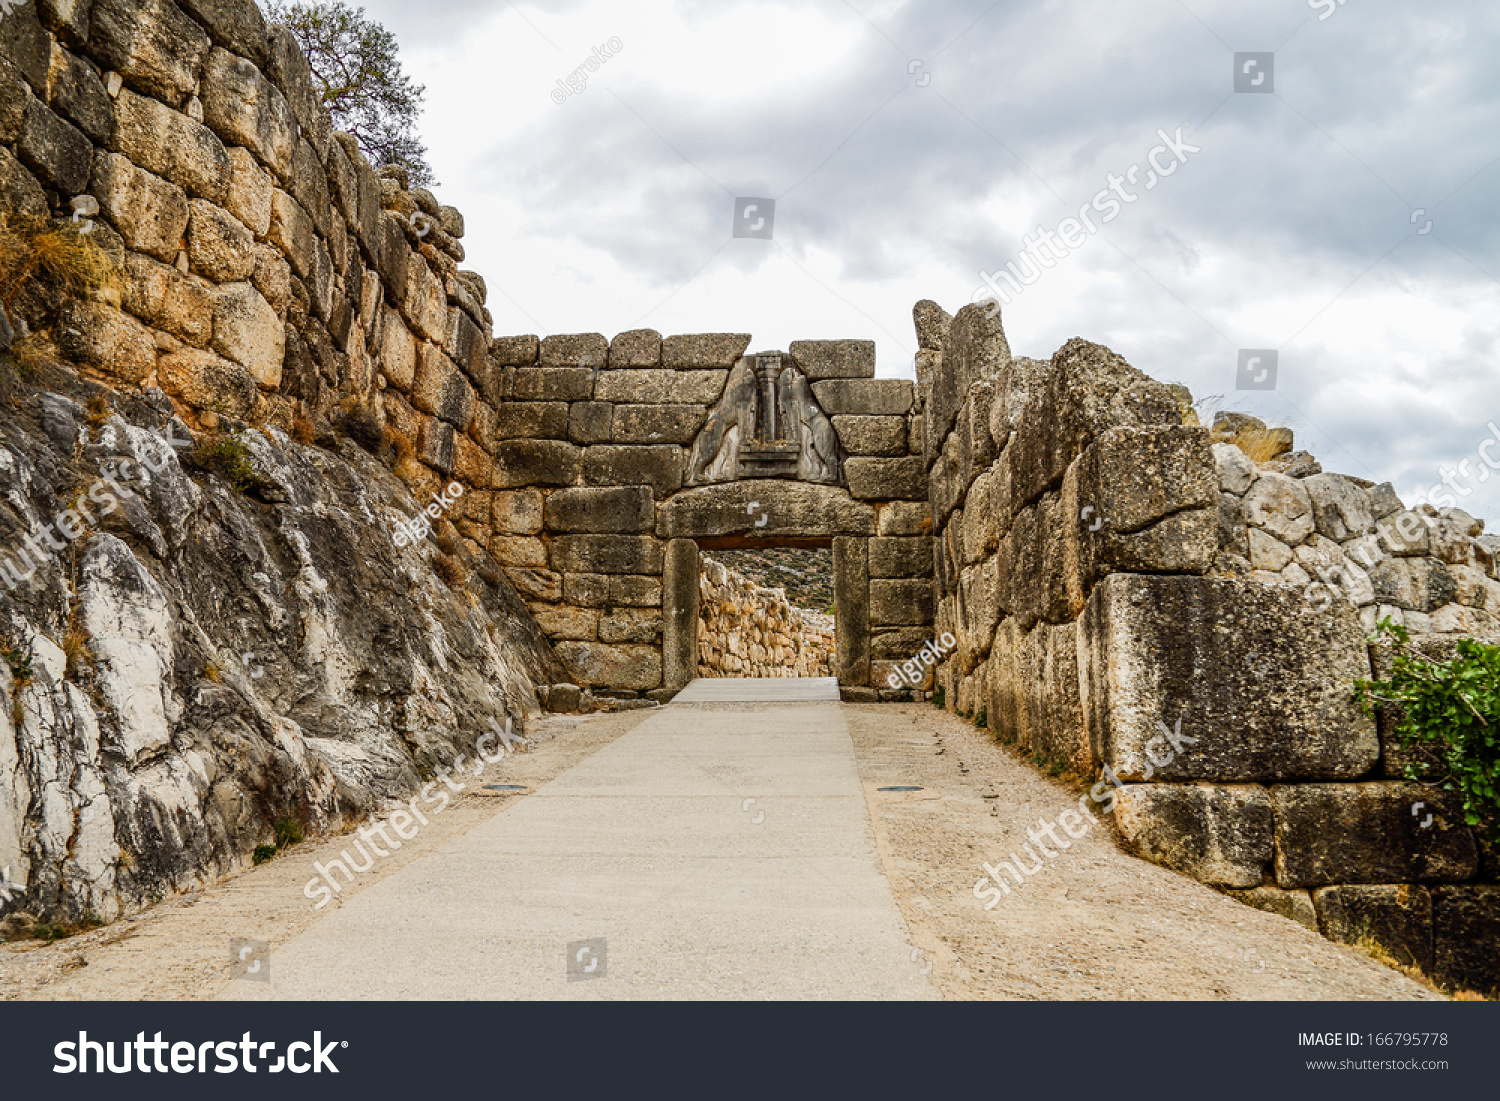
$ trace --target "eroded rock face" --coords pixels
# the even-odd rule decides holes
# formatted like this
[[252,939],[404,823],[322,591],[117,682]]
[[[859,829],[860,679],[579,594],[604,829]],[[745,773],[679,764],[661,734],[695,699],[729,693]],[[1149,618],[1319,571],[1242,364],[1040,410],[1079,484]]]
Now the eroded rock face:
[[416,515],[420,505],[372,459],[346,441],[338,454],[297,445],[276,429],[238,434],[254,475],[247,493],[234,493],[222,479],[188,475],[165,435],[168,419],[146,400],[111,399],[124,413],[90,426],[79,403],[57,394],[22,404],[33,412],[0,421],[0,631],[10,657],[0,668],[0,861],[27,890],[14,904],[36,914],[75,919],[90,911],[108,918],[242,867],[280,818],[296,819],[310,832],[333,828],[419,790],[424,775],[474,749],[493,721],[519,730],[538,707],[534,686],[569,681],[512,589],[474,576],[457,592],[433,570],[434,543],[398,548],[392,527]]

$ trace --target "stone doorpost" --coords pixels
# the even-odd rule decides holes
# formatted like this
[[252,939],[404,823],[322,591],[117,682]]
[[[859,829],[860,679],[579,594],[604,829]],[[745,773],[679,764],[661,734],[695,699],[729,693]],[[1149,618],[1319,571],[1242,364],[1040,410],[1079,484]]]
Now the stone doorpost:
[[668,540],[666,551],[663,580],[663,685],[669,689],[681,689],[697,676],[700,566],[699,550],[696,542],[688,537]]

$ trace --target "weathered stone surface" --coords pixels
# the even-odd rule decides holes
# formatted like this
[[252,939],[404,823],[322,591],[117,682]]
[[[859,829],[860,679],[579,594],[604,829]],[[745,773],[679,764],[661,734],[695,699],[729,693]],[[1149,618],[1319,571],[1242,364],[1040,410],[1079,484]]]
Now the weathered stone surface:
[[100,153],[96,159],[90,186],[91,193],[99,200],[104,215],[121,235],[130,249],[147,254],[169,264],[175,259],[188,225],[190,212],[186,195],[181,188],[140,169],[118,154]]
[[1453,601],[1456,593],[1456,585],[1453,575],[1443,563],[1431,558],[1407,558],[1386,559],[1369,572],[1369,577],[1376,601],[1419,612],[1431,612]]
[[[113,103],[93,67],[72,54],[59,50],[54,56],[50,105],[53,110],[77,126],[90,141],[101,146],[108,142],[113,123]],[[4,118],[9,112],[8,106],[0,108],[0,135],[7,133]],[[0,76],[0,100],[8,97],[4,77]],[[0,140],[14,140],[14,134]],[[22,106],[18,100],[14,105],[18,109]],[[92,162],[92,149],[88,158]]]
[[1433,978],[1449,988],[1471,990],[1491,994],[1500,988],[1500,953],[1495,952],[1495,945],[1500,942],[1500,886],[1489,885],[1439,886],[1432,890],[1433,900],[1434,943]]
[[869,583],[869,608],[870,624],[877,626],[923,626],[933,621],[933,597],[931,581],[925,579],[909,580],[872,579]]
[[280,384],[286,339],[286,330],[276,313],[250,283],[234,283],[219,287],[214,296],[213,348],[226,358],[246,368],[262,389],[275,390]]
[[727,372],[710,370],[643,369],[639,370],[612,370],[599,373],[592,397],[599,401],[620,403],[681,404],[709,405],[717,401],[723,389]]
[[541,438],[560,439],[568,437],[569,413],[569,404],[565,402],[507,402],[500,405],[496,412],[496,436],[501,439],[524,438]]
[[531,366],[536,364],[539,354],[539,341],[536,335],[528,334],[519,336],[497,337],[491,341],[489,352],[492,362],[499,366]]
[[830,419],[844,449],[851,455],[876,456],[903,456],[907,454],[907,420],[903,417],[837,416]]
[[231,166],[230,185],[225,197],[224,208],[257,237],[263,237],[268,234],[271,222],[273,184],[270,175],[256,163],[254,156],[246,149],[235,147],[228,150]]
[[506,576],[519,595],[529,601],[560,602],[563,597],[563,575],[549,570],[512,568],[505,571]]
[[543,494],[537,489],[520,489],[516,490],[495,492],[492,497],[491,510],[491,521],[496,531],[511,534],[532,535],[539,534],[543,527]]
[[545,544],[539,539],[532,537],[500,534],[493,537],[490,541],[488,548],[491,554],[501,566],[515,568],[545,569],[548,565],[548,556]]
[[309,62],[294,34],[286,26],[271,25],[266,35],[267,53],[266,76],[283,92],[298,122],[302,137],[315,147],[319,162],[325,160],[333,139],[331,122],[314,83]]
[[931,537],[882,537],[869,540],[869,560],[870,576],[876,578],[922,578],[930,583],[933,567],[933,542]]
[[1341,885],[1316,890],[1313,895],[1322,934],[1332,940],[1354,945],[1377,944],[1399,963],[1420,968],[1425,973],[1431,973],[1433,945],[1433,908],[1429,889],[1408,884],[1393,885]]
[[[1473,838],[1452,795],[1415,783],[1373,782],[1356,784],[1286,784],[1271,788],[1276,822],[1276,880],[1283,887],[1308,887],[1335,884],[1380,884],[1458,881],[1473,877],[1479,859]],[[1435,816],[1424,828],[1425,815],[1412,815],[1412,807],[1422,802]]]
[[528,485],[564,486],[573,484],[577,480],[580,467],[580,449],[559,441],[518,439],[501,441],[496,447],[495,488],[500,489]]
[[385,310],[385,321],[382,327],[382,340],[380,360],[381,373],[398,391],[409,391],[414,382],[416,367],[416,341],[400,316],[391,311]]
[[249,416],[255,408],[258,382],[244,367],[206,351],[184,349],[161,357],[157,364],[157,374],[162,388],[169,394],[201,409],[218,409],[230,416],[241,418]]
[[939,368],[924,379],[922,401],[925,418],[925,431],[930,448],[941,449],[956,420],[973,384],[982,380],[999,380],[1011,360],[1011,354],[999,313],[981,305],[967,305],[954,317],[942,342],[942,357]]
[[661,607],[663,603],[663,581],[661,577],[642,575],[615,575],[607,578],[608,584],[608,602],[619,605],[645,607]]
[[1374,531],[1374,522],[1369,493],[1349,478],[1333,474],[1317,474],[1300,480],[1309,496],[1318,533],[1337,542],[1343,542]]
[[554,648],[559,659],[577,682],[585,687],[623,689],[639,691],[659,687],[662,682],[662,659],[660,649],[655,646],[636,644],[613,645],[581,642],[560,642]]
[[1308,492],[1301,481],[1283,474],[1264,472],[1244,497],[1247,521],[1253,526],[1262,528],[1287,545],[1295,547],[1314,532],[1316,525]]
[[567,437],[571,442],[582,445],[612,442],[614,405],[599,402],[574,402],[569,407]]
[[650,488],[644,485],[603,488],[574,488],[558,490],[547,497],[545,509],[545,526],[548,531],[566,533],[643,533],[651,531],[655,524],[654,502]]
[[1319,932],[1318,918],[1310,893],[1305,890],[1285,890],[1275,887],[1263,885],[1241,890],[1228,890],[1227,894],[1248,906],[1280,915],[1296,922],[1315,932]]
[[751,338],[750,334],[689,334],[665,337],[661,343],[661,361],[664,367],[671,369],[716,368],[729,369],[744,353]]
[[1382,518],[1379,523],[1379,543],[1392,555],[1398,557],[1423,557],[1430,553],[1430,534],[1428,526],[1420,514],[1399,509]]
[[208,34],[169,0],[95,0],[89,13],[88,50],[106,68],[118,72],[130,83],[176,107],[194,91],[211,44]]
[[630,330],[619,334],[609,344],[607,361],[610,368],[650,368],[660,366],[662,358],[662,335],[654,330]]
[[841,687],[856,688],[869,686],[871,673],[870,648],[870,589],[867,538],[837,537],[832,540],[833,576],[837,613],[835,621],[835,674]]
[[600,617],[598,610],[561,605],[551,606],[539,604],[528,607],[538,624],[549,639],[587,641],[597,638]]
[[1212,449],[1219,474],[1221,487],[1226,492],[1240,497],[1247,492],[1260,473],[1255,465],[1239,447],[1226,443],[1213,443]]
[[467,427],[473,415],[477,397],[462,373],[442,351],[430,344],[424,344],[419,349],[417,371],[412,387],[412,402],[418,409],[436,416],[461,430]]
[[417,442],[418,456],[421,462],[447,476],[454,473],[457,459],[457,436],[452,425],[435,417],[423,416]]
[[231,169],[227,150],[214,133],[206,127],[154,100],[122,90],[116,101],[115,128],[111,148],[127,157],[136,164],[180,186],[191,195],[222,205],[228,191]]
[[1294,558],[1292,550],[1283,543],[1258,528],[1252,528],[1248,530],[1249,560],[1251,567],[1256,570],[1279,572],[1292,562]]
[[933,528],[929,506],[924,502],[912,502],[894,501],[879,506],[878,534],[882,536],[915,535],[931,535]]
[[[1351,779],[1368,773],[1380,750],[1373,722],[1349,701],[1352,682],[1370,673],[1363,628],[1353,607],[1338,603],[1320,615],[1306,615],[1301,592],[1215,578],[1115,574],[1095,587],[1081,621],[1080,671],[1087,728],[1102,757],[1123,780],[1140,779],[1150,767],[1155,779],[1233,781]],[[1177,751],[1169,745],[1163,726],[1183,742]]]
[[613,579],[609,575],[585,573],[564,573],[563,578],[563,595],[566,602],[573,605],[588,607],[601,607],[610,602],[610,584]]
[[592,485],[650,485],[658,499],[680,489],[682,482],[683,454],[680,448],[670,445],[602,445],[583,449],[582,471],[585,482]]
[[205,122],[224,142],[250,150],[284,182],[290,177],[297,144],[297,123],[291,108],[280,91],[266,79],[256,67],[241,56],[217,48],[209,55],[201,91]]
[[67,195],[78,194],[87,185],[93,160],[93,145],[83,133],[33,98],[26,101],[23,124],[16,150],[20,160],[35,172],[44,184]]
[[254,0],[179,0],[182,9],[195,17],[204,26],[215,43],[264,66],[269,60],[266,42],[267,28],[264,18]]
[[788,351],[811,382],[831,379],[869,379],[875,377],[876,349],[874,340],[809,340],[792,342]]
[[216,283],[233,283],[248,279],[255,268],[254,237],[249,229],[222,209],[206,201],[194,199],[190,203],[190,217],[188,239],[188,252],[190,264],[195,271]]
[[71,360],[98,368],[126,382],[139,383],[156,364],[156,343],[149,330],[128,315],[105,304],[87,300],[75,300],[65,304],[60,311],[57,337],[60,350]]
[[657,522],[657,534],[663,538],[716,538],[720,537],[826,539],[841,535],[872,535],[875,531],[875,513],[872,507],[853,500],[839,489],[781,480],[755,480],[691,489],[675,494],[661,509]]
[[707,407],[700,405],[641,405],[625,404],[614,407],[612,422],[613,441],[618,443],[675,444],[690,444],[706,419]]
[[598,626],[598,640],[607,643],[659,643],[663,634],[663,617],[660,610],[650,609],[619,608],[600,615]]
[[621,535],[568,535],[556,538],[553,543],[553,568],[568,573],[623,574],[661,574],[663,562],[663,544],[656,539],[645,536]]
[[214,299],[211,290],[199,280],[138,253],[126,253],[121,268],[123,292],[122,303],[127,311],[156,328],[175,335],[197,347],[206,346],[212,333]]
[[1210,786],[1206,785],[1131,784],[1115,790],[1115,821],[1127,850],[1212,885],[1247,889],[1259,885],[1272,858],[1273,841],[1271,800],[1265,788],[1255,785]]
[[[312,220],[291,195],[278,189],[272,193],[272,215],[268,239],[285,253],[298,277],[305,280],[312,274],[317,247],[316,230]],[[395,282],[402,289],[397,301],[404,300],[406,284],[403,278]],[[388,286],[392,285],[392,273],[383,272]]]
[[837,379],[812,383],[812,390],[822,411],[829,416],[903,416],[912,408],[913,386],[908,379],[867,379]]
[[913,309],[914,322],[919,348],[926,350],[940,350],[953,318],[935,302],[925,299],[916,303]]
[[545,367],[560,367],[569,368],[606,366],[609,343],[601,333],[554,335],[542,339],[540,347],[540,366]]
[[594,371],[587,368],[518,368],[513,370],[509,384],[509,396],[516,401],[588,401],[594,394]]
[[700,622],[700,579],[703,573],[698,545],[691,539],[668,540],[662,580],[664,616],[659,618],[663,631],[663,682],[667,688],[683,688],[698,675]]
[[920,501],[928,498],[928,476],[920,457],[911,456],[900,458],[850,457],[844,465],[850,495],[860,500],[886,500],[897,499]]

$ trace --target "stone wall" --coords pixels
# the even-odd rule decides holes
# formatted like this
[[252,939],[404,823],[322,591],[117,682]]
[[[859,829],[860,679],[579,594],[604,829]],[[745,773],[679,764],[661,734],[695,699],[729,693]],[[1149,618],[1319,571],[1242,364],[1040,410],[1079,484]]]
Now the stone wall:
[[831,617],[791,606],[782,589],[762,587],[710,558],[703,557],[700,584],[699,656],[698,677],[831,677],[835,633]]
[[1057,762],[1112,791],[1121,840],[1138,853],[1344,940],[1367,938],[1446,983],[1488,990],[1500,985],[1500,869],[1445,792],[1406,782],[1389,715],[1373,722],[1351,702],[1352,683],[1373,670],[1366,630],[1389,611],[1417,630],[1484,633],[1495,626],[1496,548],[1477,521],[1454,510],[1405,511],[1391,488],[1324,474],[1310,455],[1291,452],[1291,434],[1259,465],[1227,440],[1252,424],[1222,416],[1213,431],[1198,424],[1187,390],[1154,382],[1107,349],[1074,339],[1046,362],[1012,356],[1000,323],[983,305],[966,307],[953,319],[928,301],[916,306],[919,384],[935,537],[936,631],[952,631],[958,644],[935,674],[948,705],[1028,752]]

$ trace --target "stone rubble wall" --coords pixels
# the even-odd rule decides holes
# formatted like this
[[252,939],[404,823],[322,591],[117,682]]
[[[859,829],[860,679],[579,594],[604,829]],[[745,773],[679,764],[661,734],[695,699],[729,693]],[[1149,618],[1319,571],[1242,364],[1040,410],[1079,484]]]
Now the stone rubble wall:
[[[1128,849],[1345,941],[1371,940],[1447,984],[1490,990],[1500,985],[1500,863],[1443,791],[1408,782],[1390,714],[1375,722],[1350,702],[1353,682],[1374,668],[1367,633],[1378,615],[1392,613],[1419,631],[1495,634],[1496,544],[1477,521],[1455,510],[1404,510],[1391,488],[1325,474],[1310,455],[1292,452],[1290,432],[1274,458],[1258,465],[1228,441],[1245,421],[1223,416],[1213,430],[1199,424],[1186,388],[1158,384],[1101,346],[1073,339],[1046,362],[1012,356],[1000,322],[980,304],[951,318],[932,302],[916,306],[918,384],[935,540],[935,632],[951,631],[958,644],[935,674],[945,704],[1030,754],[1059,763],[1115,795],[1114,823]],[[1373,539],[1386,554],[1363,553]]]
[[698,675],[702,677],[830,677],[835,636],[831,617],[791,606],[781,588],[764,588],[710,558],[703,557],[700,584],[699,653]]

